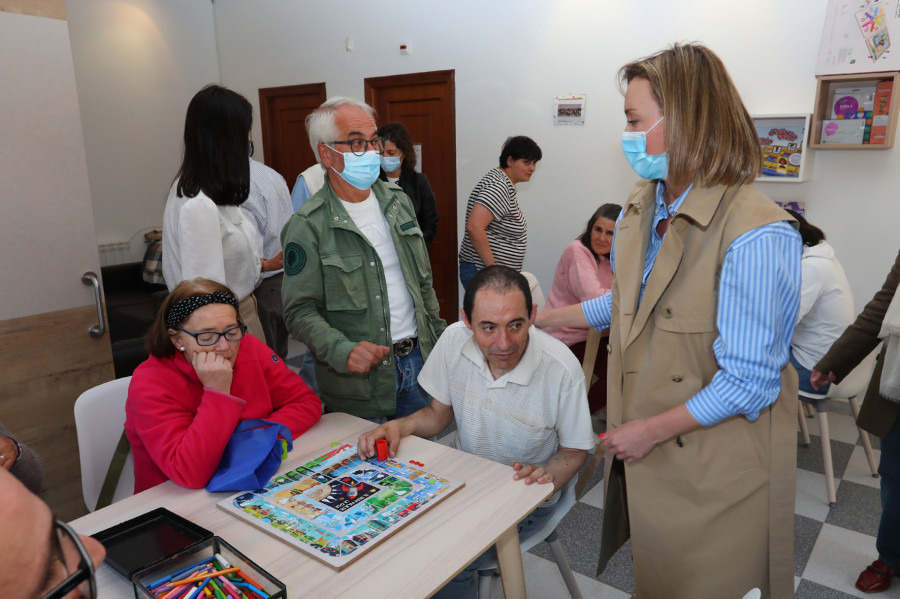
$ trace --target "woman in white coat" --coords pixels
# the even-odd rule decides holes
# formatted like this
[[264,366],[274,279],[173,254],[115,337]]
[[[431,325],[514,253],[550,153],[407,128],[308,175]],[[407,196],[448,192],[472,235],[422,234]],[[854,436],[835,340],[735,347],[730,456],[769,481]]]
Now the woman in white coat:
[[257,250],[257,234],[251,221],[244,218],[239,207],[248,197],[250,186],[250,170],[252,107],[244,97],[233,91],[217,85],[209,85],[200,90],[190,102],[185,120],[183,161],[169,193],[164,213],[162,262],[165,281],[170,291],[182,281],[201,277],[216,281],[230,288],[238,299],[241,318],[255,338],[265,339],[252,293],[260,277],[260,260]]
[[823,394],[827,392],[830,382],[815,389],[809,384],[812,369],[855,318],[853,298],[844,270],[836,258],[833,248],[825,240],[824,232],[810,223],[801,215],[791,210],[786,211],[799,222],[799,230],[803,243],[801,266],[801,297],[797,323],[791,341],[791,361],[798,373],[800,390],[812,393]]

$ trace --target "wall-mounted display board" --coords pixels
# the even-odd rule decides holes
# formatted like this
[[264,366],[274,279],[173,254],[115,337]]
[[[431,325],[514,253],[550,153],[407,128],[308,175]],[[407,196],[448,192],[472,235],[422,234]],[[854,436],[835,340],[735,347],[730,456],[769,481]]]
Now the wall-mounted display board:
[[817,89],[809,147],[817,149],[888,149],[893,147],[897,123],[897,111],[892,104],[893,91],[900,89],[900,73],[896,72],[866,73],[817,77]]
[[816,76],[900,70],[900,13],[897,0],[829,0],[816,68]]
[[758,115],[752,116],[763,153],[763,164],[761,175],[755,180],[770,182],[802,182],[808,180],[811,169],[811,158],[807,143],[810,127],[810,114],[789,114],[787,115]]

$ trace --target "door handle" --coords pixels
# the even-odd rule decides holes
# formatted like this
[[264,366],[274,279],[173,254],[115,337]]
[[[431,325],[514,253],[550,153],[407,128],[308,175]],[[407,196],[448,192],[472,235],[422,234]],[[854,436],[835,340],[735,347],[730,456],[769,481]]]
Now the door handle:
[[93,286],[98,315],[98,324],[92,325],[89,329],[89,335],[93,338],[100,338],[104,335],[106,328],[104,318],[100,285],[99,279],[94,272],[88,271],[82,275],[81,280],[83,284]]

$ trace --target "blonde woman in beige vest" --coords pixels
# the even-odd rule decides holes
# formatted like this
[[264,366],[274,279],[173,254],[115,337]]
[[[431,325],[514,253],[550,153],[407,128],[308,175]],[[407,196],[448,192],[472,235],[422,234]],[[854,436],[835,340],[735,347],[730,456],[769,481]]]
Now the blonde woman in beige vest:
[[598,572],[629,537],[632,541],[636,599],[738,599],[755,587],[767,598],[793,598],[793,520],[795,499],[797,375],[788,361],[791,336],[799,307],[801,242],[790,217],[753,186],[762,161],[754,125],[721,60],[703,45],[680,44],[622,67],[618,76],[625,95],[626,124],[622,150],[641,179],[631,192],[617,225],[611,259],[615,277],[611,293],[594,300],[538,315],[538,326],[611,326],[609,339],[608,430],[593,461],[595,465],[605,452],[605,502]]

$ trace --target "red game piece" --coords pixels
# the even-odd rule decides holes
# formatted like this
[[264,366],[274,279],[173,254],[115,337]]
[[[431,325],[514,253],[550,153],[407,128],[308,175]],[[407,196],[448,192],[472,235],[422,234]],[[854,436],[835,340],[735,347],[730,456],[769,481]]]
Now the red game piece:
[[377,439],[376,443],[377,461],[384,461],[388,459],[388,443],[386,439]]

